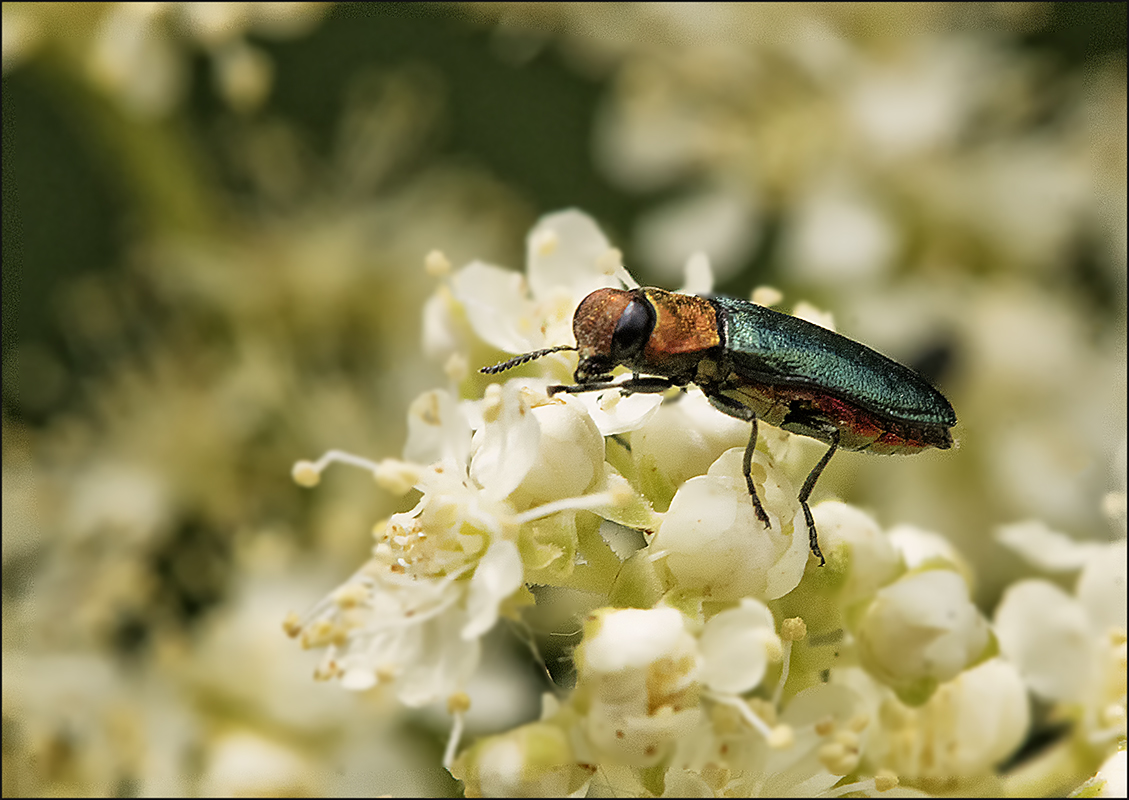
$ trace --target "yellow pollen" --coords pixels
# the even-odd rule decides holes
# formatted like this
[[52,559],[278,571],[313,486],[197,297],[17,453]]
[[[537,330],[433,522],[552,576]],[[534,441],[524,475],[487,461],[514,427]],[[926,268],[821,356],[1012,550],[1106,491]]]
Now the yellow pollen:
[[828,771],[834,775],[847,775],[856,768],[859,760],[857,752],[838,742],[831,742],[821,746],[818,751],[819,760]]
[[623,253],[617,248],[610,248],[597,258],[597,265],[602,272],[606,275],[614,275],[622,265],[623,261]]
[[301,632],[302,627],[300,618],[295,612],[291,611],[286,616],[283,621],[283,629],[287,636],[294,638],[298,636]]
[[888,769],[879,769],[874,778],[875,787],[878,792],[885,792],[894,788],[899,784],[899,780],[896,774],[892,771]]
[[444,372],[448,379],[454,383],[458,383],[465,379],[469,372],[468,362],[465,356],[460,353],[453,353],[447,360],[444,365]]
[[343,609],[356,607],[365,601],[368,596],[368,590],[360,584],[353,583],[344,585],[335,590],[332,595],[332,599],[334,603]]
[[424,264],[427,274],[435,278],[441,278],[446,276],[452,271],[452,264],[443,252],[437,249],[429,252],[425,257]]
[[302,632],[301,641],[302,646],[307,649],[324,646],[328,644],[343,645],[348,635],[343,626],[330,620],[320,618],[304,628]]
[[550,255],[555,252],[559,245],[559,237],[556,231],[550,230],[545,230],[538,235],[533,243],[533,248],[538,255],[545,257]]
[[770,748],[778,750],[789,748],[795,744],[795,735],[793,730],[788,724],[780,724],[773,729],[767,741]]
[[306,488],[310,488],[316,486],[320,481],[320,472],[313,462],[304,460],[296,462],[292,469],[292,478],[297,484]]
[[807,632],[805,622],[799,617],[784,619],[781,626],[781,638],[788,641],[797,641],[806,637]]
[[760,286],[755,288],[751,296],[751,301],[756,304],[766,307],[771,307],[780,303],[783,298],[783,293],[774,287],[768,286]]
[[447,700],[447,708],[449,714],[464,713],[470,709],[471,705],[471,699],[464,691],[458,691],[451,694]]

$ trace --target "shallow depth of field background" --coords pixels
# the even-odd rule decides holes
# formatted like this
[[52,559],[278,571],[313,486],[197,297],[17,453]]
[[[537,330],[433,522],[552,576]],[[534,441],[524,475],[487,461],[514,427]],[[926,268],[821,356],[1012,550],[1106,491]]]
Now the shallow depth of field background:
[[[641,283],[677,289],[689,254],[709,252],[720,292],[746,297],[761,284],[834,313],[837,329],[923,371],[954,403],[960,449],[905,459],[842,454],[829,465],[813,500],[836,496],[869,510],[884,528],[907,523],[950,536],[977,570],[977,599],[987,611],[1026,567],[992,540],[998,526],[1034,520],[1086,541],[1124,537],[1126,469],[1126,4],[683,6],[488,4],[358,6],[171,4],[143,12],[116,5],[4,4],[3,16],[3,794],[448,794],[459,789],[439,764],[447,723],[441,708],[408,714],[378,692],[359,696],[310,680],[313,660],[282,635],[281,619],[330,591],[367,557],[372,523],[415,502],[382,494],[364,473],[332,470],[314,492],[289,481],[290,464],[337,446],[374,458],[399,455],[410,399],[446,379],[420,352],[420,306],[438,282],[422,268],[428,250],[522,269],[525,233],[542,213],[575,206],[596,218]],[[511,727],[536,715],[538,676],[517,640],[497,630],[473,733]]]

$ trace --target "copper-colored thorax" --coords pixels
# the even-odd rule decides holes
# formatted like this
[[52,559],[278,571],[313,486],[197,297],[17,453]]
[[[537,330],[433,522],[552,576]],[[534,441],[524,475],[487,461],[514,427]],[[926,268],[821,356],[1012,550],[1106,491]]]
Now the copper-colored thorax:
[[720,345],[716,309],[706,298],[648,288],[643,291],[656,310],[656,324],[644,350],[644,358],[649,362],[660,363],[667,358],[681,354],[698,353]]

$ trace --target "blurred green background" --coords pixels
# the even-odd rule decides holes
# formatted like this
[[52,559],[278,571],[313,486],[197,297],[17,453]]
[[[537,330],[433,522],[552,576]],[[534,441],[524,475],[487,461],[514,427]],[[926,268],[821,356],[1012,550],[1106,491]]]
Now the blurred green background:
[[[977,570],[978,598],[987,610],[1023,568],[991,540],[996,526],[1033,518],[1082,539],[1124,536],[1126,336],[1126,5],[1122,3],[747,6],[470,4],[147,4],[5,4],[3,92],[3,432],[4,794],[450,793],[457,788],[438,764],[446,729],[442,713],[403,714],[384,696],[355,697],[308,680],[312,663],[279,633],[282,616],[327,592],[367,557],[371,525],[407,502],[375,492],[367,476],[334,473],[313,493],[288,481],[290,464],[338,446],[375,458],[400,453],[407,405],[420,390],[445,383],[442,366],[421,356],[420,308],[438,282],[423,271],[424,255],[438,248],[458,267],[474,258],[522,269],[525,233],[543,212],[577,206],[596,218],[641,283],[677,288],[689,253],[708,251],[722,292],[743,297],[762,284],[835,313],[838,329],[922,370],[954,400],[961,450],[911,459],[836,458],[819,491],[863,505],[885,526],[910,523],[951,536]],[[516,643],[500,633],[491,670],[512,695],[487,706],[475,730],[499,729],[536,715],[537,677]]]

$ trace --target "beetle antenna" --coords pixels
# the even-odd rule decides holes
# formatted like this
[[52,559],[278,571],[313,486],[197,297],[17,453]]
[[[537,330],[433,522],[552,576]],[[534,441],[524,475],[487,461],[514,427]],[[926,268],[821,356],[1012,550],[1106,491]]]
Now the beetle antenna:
[[479,372],[483,374],[496,374],[509,369],[526,363],[552,353],[567,350],[574,351],[578,349],[573,346],[558,346],[535,351],[517,356],[506,361],[487,367],[480,368]]

